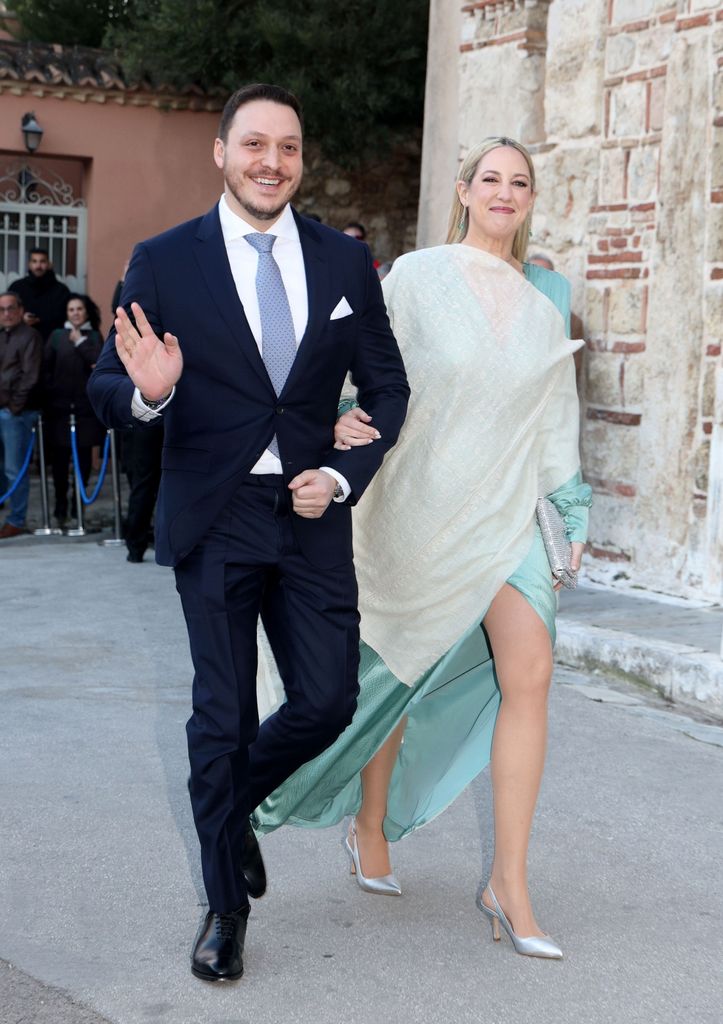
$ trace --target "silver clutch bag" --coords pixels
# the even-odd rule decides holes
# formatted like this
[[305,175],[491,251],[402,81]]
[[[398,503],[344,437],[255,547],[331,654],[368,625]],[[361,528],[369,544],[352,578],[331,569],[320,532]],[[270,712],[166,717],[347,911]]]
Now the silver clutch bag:
[[569,589],[575,589],[577,585],[577,572],[571,568],[571,544],[567,538],[564,519],[554,504],[547,497],[539,497],[536,504],[536,517],[541,533],[545,549],[553,577]]

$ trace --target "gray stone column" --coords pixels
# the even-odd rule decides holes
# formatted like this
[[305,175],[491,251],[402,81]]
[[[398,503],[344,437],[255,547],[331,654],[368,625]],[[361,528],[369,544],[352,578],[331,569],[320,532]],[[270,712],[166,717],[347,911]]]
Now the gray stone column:
[[418,224],[417,229],[417,247],[424,247],[444,242],[453,188],[458,167],[459,145],[458,120],[459,105],[458,86],[459,51],[462,15],[460,0],[430,0],[428,59],[425,98],[425,111]]
[[657,228],[653,254],[644,384],[644,411],[640,425],[637,488],[634,520],[634,555],[639,581],[662,589],[674,588],[687,582],[691,503],[694,488],[693,439],[698,423],[702,340],[704,332],[703,301],[707,196],[705,169],[708,163],[709,69],[709,38],[687,38],[681,33],[673,36],[667,75],[664,127],[661,150]]
[[[715,373],[715,409],[711,443],[708,482],[706,565],[705,591],[719,599],[723,598],[723,366],[718,366]],[[723,635],[721,641],[721,657],[723,657]]]

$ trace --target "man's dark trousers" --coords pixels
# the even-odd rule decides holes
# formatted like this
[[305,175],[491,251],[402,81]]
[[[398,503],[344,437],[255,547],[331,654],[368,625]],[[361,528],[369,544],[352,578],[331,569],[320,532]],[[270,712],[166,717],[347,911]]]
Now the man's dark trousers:
[[[291,494],[280,476],[248,476],[197,548],[176,567],[176,583],[183,605],[194,663],[193,710],[187,729],[193,784],[192,807],[201,845],[203,874],[210,906],[220,912],[232,911],[247,902],[239,860],[246,815],[301,765],[325,749],[352,720],[358,691],[359,638],[356,582],[352,564],[331,569],[314,568],[301,553],[291,527]],[[287,702],[258,729],[255,664],[259,612],[284,681]]]

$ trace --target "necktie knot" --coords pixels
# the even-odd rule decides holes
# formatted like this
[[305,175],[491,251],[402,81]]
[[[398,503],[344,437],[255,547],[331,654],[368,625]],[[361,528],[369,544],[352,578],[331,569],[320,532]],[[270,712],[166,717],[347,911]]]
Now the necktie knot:
[[249,233],[244,236],[247,242],[260,254],[270,254],[272,250],[277,237],[276,235],[265,233]]

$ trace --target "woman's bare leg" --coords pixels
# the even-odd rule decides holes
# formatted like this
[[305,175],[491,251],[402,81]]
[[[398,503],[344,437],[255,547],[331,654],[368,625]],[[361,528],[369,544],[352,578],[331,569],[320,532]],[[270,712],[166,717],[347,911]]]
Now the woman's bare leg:
[[[549,634],[544,624],[525,598],[510,585],[505,584],[493,601],[484,621],[492,649],[502,697],[494,734],[491,763],[494,804],[495,848],[490,883],[514,930],[523,937],[544,934],[535,921],[529,897],[527,879],[527,856],[530,831],[544,766],[547,730],[547,700],[552,671],[552,648]],[[482,899],[489,906],[493,906],[486,891]]]
[[406,715],[395,728],[382,746],[361,772],[362,790],[362,803],[356,819],[358,846],[362,870],[366,877],[377,878],[391,873],[388,845],[383,832],[383,822],[386,815],[389,785],[406,724]]

